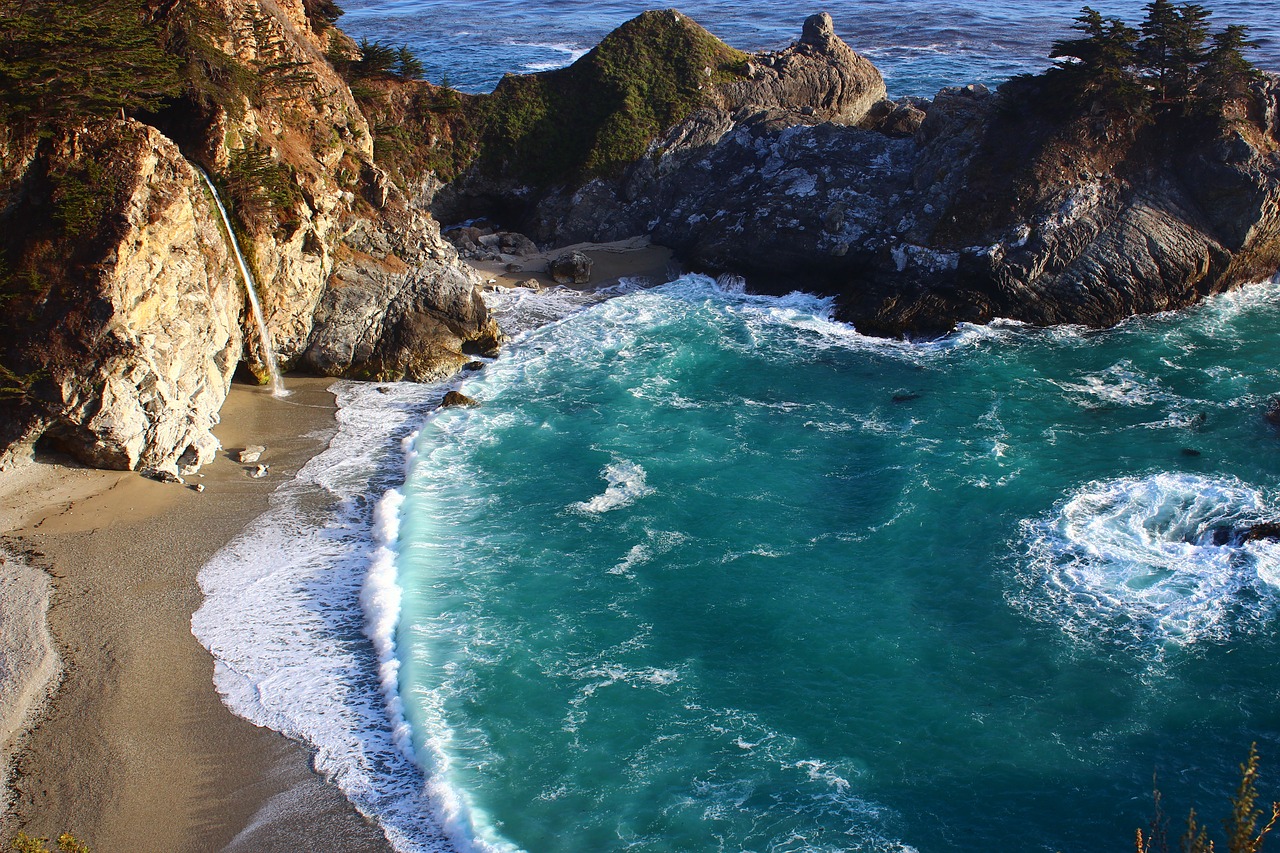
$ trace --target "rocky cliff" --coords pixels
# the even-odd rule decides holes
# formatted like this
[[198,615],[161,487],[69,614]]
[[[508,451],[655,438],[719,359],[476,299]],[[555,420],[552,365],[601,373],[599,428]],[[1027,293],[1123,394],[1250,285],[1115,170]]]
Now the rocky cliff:
[[1014,80],[994,93],[979,85],[945,89],[932,100],[887,101],[879,73],[835,36],[830,18],[819,14],[807,20],[800,40],[786,51],[748,58],[738,76],[651,143],[643,154],[615,173],[540,187],[477,166],[436,197],[442,217],[486,215],[551,245],[649,234],[695,269],[743,274],[754,289],[777,292],[800,288],[838,296],[838,314],[869,333],[937,335],[961,321],[984,322],[1000,316],[1035,323],[1112,324],[1132,314],[1173,309],[1249,280],[1270,277],[1280,266],[1280,144],[1276,121],[1280,82],[1265,75],[1217,116],[1196,115],[1170,107],[1130,116],[1097,105],[1066,109],[1043,79]]
[[[1003,97],[978,86],[939,92],[913,136],[899,139],[880,130],[818,125],[779,128],[764,120],[747,123],[710,150],[699,163],[651,186],[654,238],[671,246],[696,267],[739,272],[763,290],[807,289],[838,295],[838,314],[869,333],[943,334],[959,321],[984,322],[1000,316],[1037,324],[1074,323],[1105,327],[1131,315],[1179,308],[1240,283],[1272,276],[1280,266],[1280,145],[1272,106],[1222,129],[1160,121],[1108,136],[1085,120],[1055,123],[1036,115],[1010,115]],[[1275,104],[1280,81],[1270,77],[1256,85],[1256,104]]]
[[[485,132],[479,155],[466,173],[436,194],[432,210],[445,223],[489,215],[541,242],[563,245],[581,241],[622,239],[650,231],[649,223],[662,214],[652,187],[686,168],[693,168],[743,121],[766,114],[780,125],[827,122],[848,125],[862,121],[885,96],[885,84],[877,69],[835,35],[831,18],[824,13],[806,19],[800,40],[782,51],[750,55],[734,51],[677,11],[649,12],[624,25],[575,65],[553,73],[505,78],[483,109],[500,117]],[[630,84],[635,78],[665,81],[647,96],[662,99],[666,107],[640,120],[630,112]],[[564,159],[552,168],[540,163],[531,168],[519,145],[545,142]],[[539,119],[512,144],[507,114],[524,116],[528,100],[536,100]],[[572,146],[556,143],[550,130],[585,135],[596,144]],[[593,127],[583,128],[580,116],[594,114]],[[600,149],[621,134],[628,143]],[[551,92],[531,99],[528,88]],[[646,63],[635,57],[660,56]]]
[[209,461],[217,445],[210,432],[238,364],[261,376],[263,362],[257,332],[246,333],[245,290],[210,195],[193,163],[211,172],[229,206],[264,305],[268,329],[283,362],[331,375],[388,379],[437,379],[459,368],[470,352],[494,350],[499,334],[477,293],[478,277],[460,262],[429,213],[375,164],[371,130],[348,85],[325,56],[331,43],[351,44],[298,0],[196,0],[151,5],[152,29],[187,51],[189,88],[125,117],[0,125],[0,299],[5,306],[0,354],[0,443],[5,461],[20,458],[43,436],[92,466],[187,471]]
[[[1002,316],[1038,323],[1111,324],[1131,314],[1177,307],[1280,268],[1280,81],[1264,76],[1210,120],[1162,108],[1137,117],[1090,106],[1058,110],[1043,81],[1014,80],[995,94],[980,86],[945,89],[932,100],[887,101],[880,72],[836,36],[828,15],[809,17],[796,43],[781,51],[749,55],[725,45],[679,12],[648,12],[627,23],[569,69],[504,79],[492,96],[466,96],[379,70],[352,77],[362,61],[354,44],[332,26],[322,0],[147,0],[143,33],[163,47],[160,60],[131,41],[130,53],[149,70],[148,95],[121,94],[121,106],[78,119],[48,115],[38,123],[39,99],[0,97],[0,433],[0,462],[20,457],[43,436],[92,465],[177,471],[198,468],[216,449],[210,431],[237,365],[262,376],[258,334],[245,332],[245,289],[197,165],[211,174],[228,206],[266,309],[268,331],[285,365],[329,375],[383,380],[440,378],[498,345],[499,334],[476,290],[481,282],[441,237],[437,222],[486,215],[549,245],[650,235],[696,269],[743,274],[757,290],[805,289],[837,295],[840,315],[868,333],[929,335]],[[26,4],[19,36],[0,45],[39,64],[41,15],[63,7]],[[112,32],[133,33],[136,6],[110,0]],[[67,0],[86,15],[101,14],[90,0]],[[164,73],[163,55],[179,62],[181,74]]]

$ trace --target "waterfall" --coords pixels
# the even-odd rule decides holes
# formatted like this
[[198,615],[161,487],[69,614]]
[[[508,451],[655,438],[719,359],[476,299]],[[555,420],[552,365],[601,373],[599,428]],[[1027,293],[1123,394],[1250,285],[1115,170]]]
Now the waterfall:
[[223,222],[245,286],[258,332],[264,359],[269,373],[273,395],[279,397],[287,396],[267,327],[257,292],[255,282],[244,258],[226,209],[215,186],[207,172],[203,168],[197,167],[212,195]]

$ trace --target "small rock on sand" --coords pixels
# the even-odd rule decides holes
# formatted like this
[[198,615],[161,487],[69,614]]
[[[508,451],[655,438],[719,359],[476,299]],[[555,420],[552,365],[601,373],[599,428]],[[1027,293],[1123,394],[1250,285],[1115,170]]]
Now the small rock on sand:
[[251,464],[257,462],[265,451],[265,447],[260,445],[252,445],[246,447],[240,451],[237,456],[238,461],[243,464]]

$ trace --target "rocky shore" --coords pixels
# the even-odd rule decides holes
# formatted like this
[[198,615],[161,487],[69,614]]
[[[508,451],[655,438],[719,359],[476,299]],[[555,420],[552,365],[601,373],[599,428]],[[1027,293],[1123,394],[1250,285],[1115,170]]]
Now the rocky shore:
[[[506,79],[492,96],[467,96],[383,72],[353,79],[359,49],[305,0],[195,0],[222,60],[258,77],[256,89],[176,96],[162,106],[34,129],[0,123],[0,493],[7,502],[0,527],[41,558],[0,560],[7,592],[0,611],[5,628],[2,739],[24,728],[57,669],[38,619],[19,624],[5,614],[39,612],[50,594],[53,645],[65,665],[55,701],[26,741],[14,780],[18,808],[5,827],[86,832],[100,849],[378,849],[385,842],[339,795],[309,772],[303,749],[228,714],[211,689],[211,659],[189,634],[199,565],[265,506],[269,489],[319,448],[333,408],[321,385],[307,384],[285,402],[232,380],[261,381],[267,368],[232,248],[201,170],[225,197],[265,310],[267,332],[285,368],[323,376],[382,381],[437,381],[498,350],[502,337],[480,294],[484,287],[663,275],[673,262],[698,271],[739,274],[761,292],[803,289],[836,296],[839,316],[871,334],[930,335],[1003,316],[1032,323],[1112,324],[1132,314],[1177,308],[1280,269],[1280,78],[1263,75],[1224,121],[1190,126],[1168,118],[1129,123],[1105,112],[1055,115],[1032,83],[946,88],[931,100],[890,101],[876,67],[838,38],[827,15],[809,17],[795,45],[755,56],[733,50],[675,11],[642,14],[569,69]],[[223,451],[259,441],[270,449],[270,475],[255,481]],[[204,494],[122,473],[129,470],[209,485]],[[52,452],[104,472],[29,463]],[[41,586],[40,567],[54,575],[52,594]]]
[[957,323],[1009,318],[1040,325],[1063,323],[1109,326],[1131,315],[1185,307],[1210,294],[1271,276],[1280,266],[1280,77],[1262,74],[1231,116],[1210,122],[1171,115],[1130,119],[1100,111],[1064,115],[1040,82],[1015,80],[995,92],[979,85],[943,89],[933,100],[887,101],[878,71],[835,36],[830,17],[818,14],[806,21],[801,40],[784,52],[753,57],[743,80],[726,87],[722,101],[699,108],[651,143],[646,153],[619,173],[542,186],[512,178],[483,161],[436,195],[435,208],[444,218],[502,214],[511,228],[555,245],[646,233],[694,270],[745,275],[749,286],[767,293],[800,288],[838,297],[838,315],[864,332],[892,336],[945,334]]

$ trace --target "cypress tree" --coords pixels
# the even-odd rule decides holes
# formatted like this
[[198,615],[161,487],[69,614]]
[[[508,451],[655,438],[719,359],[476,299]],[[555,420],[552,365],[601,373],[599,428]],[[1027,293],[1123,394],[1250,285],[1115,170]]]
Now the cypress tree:
[[1108,109],[1140,109],[1146,100],[1145,90],[1129,71],[1139,64],[1137,42],[1138,32],[1118,18],[1105,18],[1096,10],[1086,5],[1071,27],[1085,34],[1082,38],[1062,40],[1053,43],[1050,58],[1074,60],[1060,64],[1053,70],[1066,84],[1066,88],[1082,103],[1097,103]]
[[425,66],[415,55],[411,49],[406,46],[401,46],[397,53],[397,60],[394,73],[403,80],[419,80],[425,76]]
[[1160,102],[1168,98],[1168,87],[1172,69],[1172,48],[1173,32],[1178,27],[1179,16],[1177,10],[1169,0],[1154,0],[1143,8],[1147,16],[1139,27],[1143,37],[1138,47],[1140,58],[1144,67],[1154,72],[1156,97]]
[[1248,97],[1250,84],[1261,78],[1261,74],[1244,56],[1244,50],[1259,48],[1259,43],[1248,38],[1248,27],[1241,25],[1229,25],[1223,31],[1212,36],[1212,46],[1209,50],[1201,75],[1200,90],[1205,108],[1210,112],[1219,113],[1230,102]]
[[397,61],[397,51],[390,46],[380,41],[370,42],[367,38],[363,38],[359,44],[360,58],[352,65],[352,72],[355,78],[365,78],[390,73]]
[[1211,14],[1204,6],[1192,3],[1184,3],[1177,8],[1177,20],[1170,33],[1169,49],[1171,96],[1185,100],[1193,97],[1200,66],[1206,59],[1205,44],[1209,35],[1208,19]]

